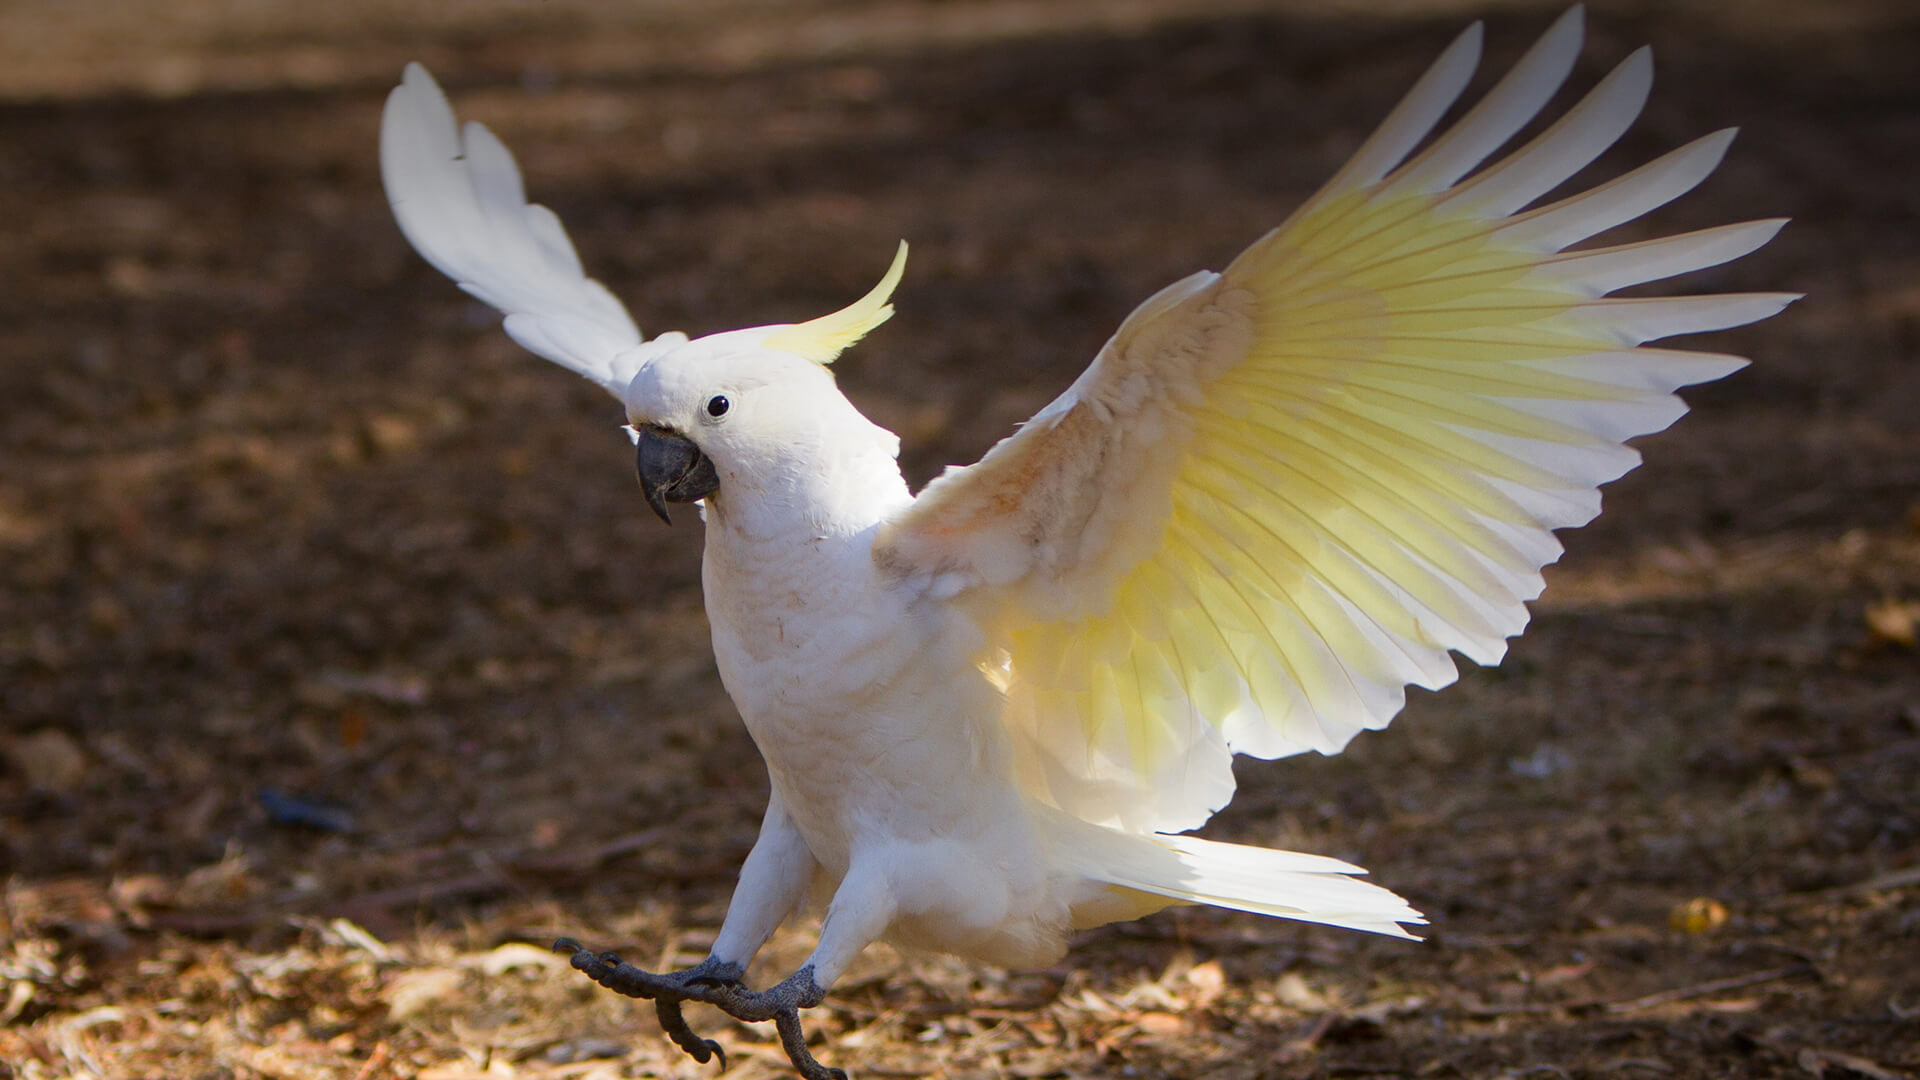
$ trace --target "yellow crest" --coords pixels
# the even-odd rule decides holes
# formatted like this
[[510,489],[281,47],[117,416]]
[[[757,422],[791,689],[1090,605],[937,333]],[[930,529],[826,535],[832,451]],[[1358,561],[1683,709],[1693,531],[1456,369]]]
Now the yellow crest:
[[780,329],[762,341],[764,347],[791,352],[823,365],[831,364],[840,353],[860,340],[864,335],[890,318],[893,313],[889,298],[902,277],[908,249],[907,242],[901,241],[891,266],[879,283],[866,295],[851,305],[834,313]]

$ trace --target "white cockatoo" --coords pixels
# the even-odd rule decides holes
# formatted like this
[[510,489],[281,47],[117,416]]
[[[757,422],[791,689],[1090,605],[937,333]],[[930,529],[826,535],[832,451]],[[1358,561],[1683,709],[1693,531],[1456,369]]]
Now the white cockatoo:
[[[766,761],[773,793],[708,960],[690,971],[656,975],[574,945],[575,965],[612,989],[655,1000],[668,1033],[701,1062],[719,1048],[687,1030],[680,1003],[706,1001],[744,1019],[775,1019],[791,1059],[810,1080],[837,1075],[807,1053],[798,1020],[877,939],[1021,968],[1055,962],[1073,930],[1192,902],[1400,936],[1422,916],[1335,859],[1188,836],[1233,796],[1232,755],[1332,754],[1401,710],[1406,684],[1439,689],[1457,677],[1452,652],[1495,665],[1562,549],[1554,534],[1597,515],[1600,487],[1638,464],[1625,440],[1666,428],[1686,410],[1674,389],[1723,377],[1746,363],[1733,356],[1643,347],[1651,339],[1742,325],[1774,314],[1795,297],[1776,293],[1606,298],[1614,290],[1727,262],[1767,243],[1783,222],[1764,220],[1614,246],[1566,249],[1680,196],[1717,166],[1734,133],[1713,133],[1591,190],[1532,206],[1621,137],[1648,97],[1651,55],[1637,50],[1557,121],[1508,155],[1486,164],[1555,95],[1581,50],[1581,13],[1570,10],[1478,104],[1416,154],[1476,70],[1481,27],[1463,32],[1328,185],[1219,272],[1198,271],[1139,305],[1070,388],[973,466],[952,469],[914,495],[897,468],[898,439],[850,405],[826,365],[889,316],[906,246],[874,290],[844,310],[804,323],[645,339],[618,300],[585,272],[555,215],[526,201],[512,156],[483,126],[461,127],[427,71],[412,64],[386,104],[381,143],[383,181],[402,232],[430,263],[505,316],[505,330],[527,349],[602,384],[626,409],[646,501],[665,519],[670,503],[703,504],[705,601],[721,678]],[[767,991],[748,991],[739,980],[769,934],[812,895],[830,896],[817,947],[800,970]]]

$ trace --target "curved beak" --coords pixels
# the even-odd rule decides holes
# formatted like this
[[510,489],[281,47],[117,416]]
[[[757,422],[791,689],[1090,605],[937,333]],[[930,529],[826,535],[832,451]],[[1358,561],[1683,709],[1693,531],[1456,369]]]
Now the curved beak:
[[652,427],[641,427],[637,447],[637,470],[643,493],[649,505],[664,522],[671,523],[666,504],[695,502],[719,490],[719,479],[712,461],[690,440],[670,430]]

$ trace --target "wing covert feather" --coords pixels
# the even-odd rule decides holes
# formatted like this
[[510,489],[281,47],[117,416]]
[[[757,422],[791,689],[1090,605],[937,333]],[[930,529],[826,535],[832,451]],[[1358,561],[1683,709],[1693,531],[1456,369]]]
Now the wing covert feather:
[[1194,828],[1232,795],[1231,754],[1337,753],[1359,730],[1384,727],[1403,705],[1406,685],[1439,688],[1456,679],[1453,651],[1486,665],[1499,662],[1562,549],[1552,530],[1583,525],[1600,511],[1599,489],[1639,463],[1626,439],[1664,429],[1686,410],[1673,390],[1736,371],[1740,358],[1637,346],[1660,337],[1740,325],[1772,315],[1794,297],[1775,294],[1608,298],[1614,290],[1719,264],[1761,247],[1783,222],[1758,221],[1608,247],[1561,251],[1689,191],[1721,160],[1731,131],[1708,136],[1587,192],[1522,211],[1611,146],[1641,109],[1651,78],[1650,54],[1636,51],[1558,121],[1501,162],[1472,171],[1531,120],[1564,81],[1581,46],[1576,7],[1472,111],[1409,159],[1467,82],[1480,52],[1478,24],[1459,37],[1333,181],[1219,274],[1196,273],[1137,308],[1069,390],[973,466],[949,470],[881,531],[874,554],[881,568],[968,608],[987,632],[982,668],[1005,688],[1005,717],[1023,782],[1035,795],[1087,820],[1143,831]]

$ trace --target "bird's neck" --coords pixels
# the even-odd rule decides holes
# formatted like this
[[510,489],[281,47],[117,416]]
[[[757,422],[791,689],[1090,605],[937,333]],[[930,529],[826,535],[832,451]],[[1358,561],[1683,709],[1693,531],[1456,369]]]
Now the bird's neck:
[[750,724],[770,709],[762,693],[777,685],[788,698],[807,696],[803,687],[792,685],[798,671],[823,679],[845,668],[849,655],[873,647],[848,631],[846,614],[875,607],[878,586],[870,551],[880,522],[911,499],[892,455],[880,451],[826,459],[810,454],[772,490],[722,487],[708,505],[703,577],[706,605],[724,680]]
[[874,439],[856,443],[821,446],[783,462],[779,467],[756,471],[750,480],[722,479],[720,492],[708,500],[705,512],[709,556],[718,544],[739,554],[829,543],[870,533],[873,526],[912,499],[890,447]]

